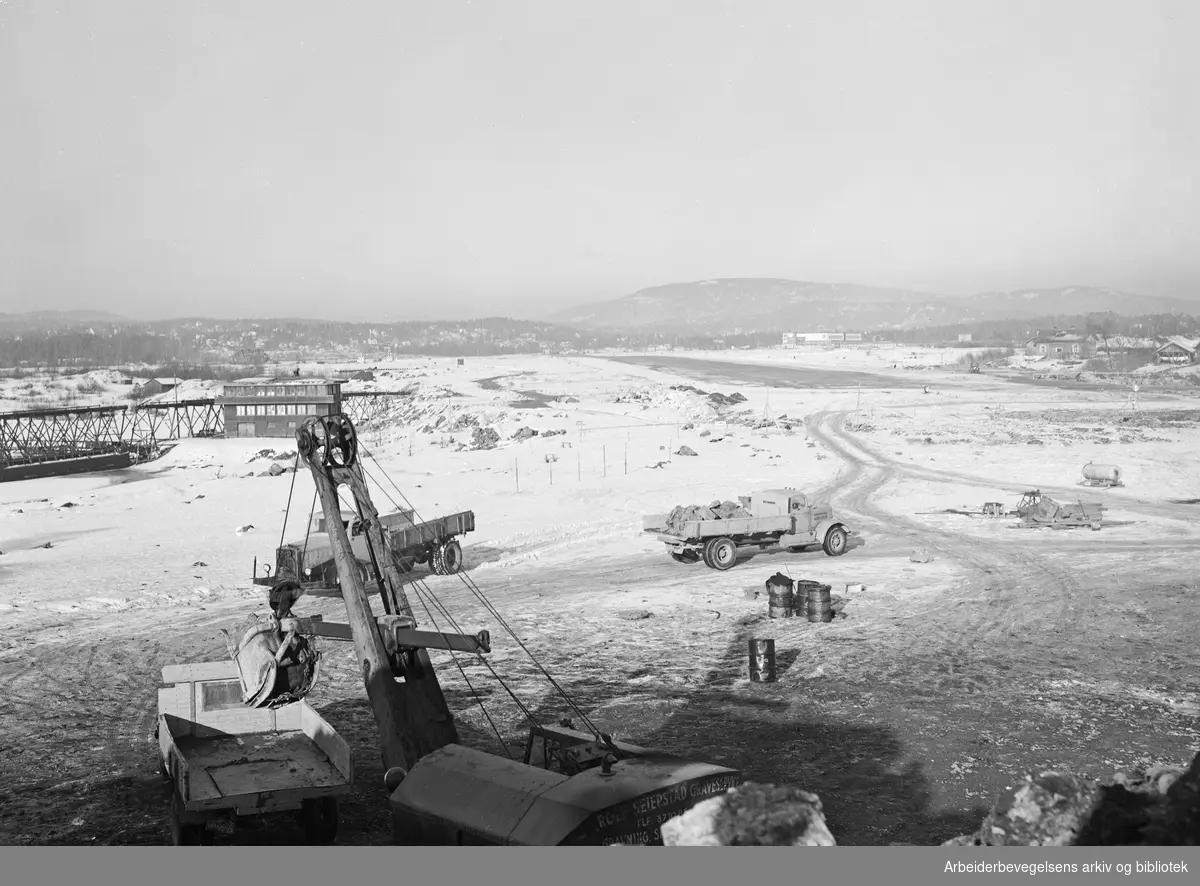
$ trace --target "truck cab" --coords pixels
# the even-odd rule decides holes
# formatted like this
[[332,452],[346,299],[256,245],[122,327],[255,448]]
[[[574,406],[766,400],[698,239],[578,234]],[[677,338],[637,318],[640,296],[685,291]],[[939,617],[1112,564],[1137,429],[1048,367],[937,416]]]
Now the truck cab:
[[783,488],[763,491],[754,495],[751,500],[751,513],[756,517],[791,516],[794,522],[794,532],[809,532],[814,526],[814,512],[807,495],[794,489]]

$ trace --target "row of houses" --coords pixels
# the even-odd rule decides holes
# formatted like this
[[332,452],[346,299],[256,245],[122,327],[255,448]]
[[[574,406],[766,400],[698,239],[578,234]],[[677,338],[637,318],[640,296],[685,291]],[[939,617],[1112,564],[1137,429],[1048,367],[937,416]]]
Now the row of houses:
[[[1200,358],[1200,337],[1171,336],[1166,338],[1142,337],[1119,334],[1109,335],[1098,333],[1082,334],[1069,330],[1035,335],[1024,342],[1023,349],[1026,356],[1042,356],[1054,359],[1081,360],[1093,357],[1123,357],[1137,361],[1176,364],[1195,364]],[[787,332],[782,334],[781,344],[784,348],[807,346],[837,347],[878,341],[881,336],[866,336],[862,333],[820,332]],[[959,344],[971,343],[971,334],[959,334]]]
[[1085,335],[1067,332],[1057,332],[1049,335],[1039,335],[1027,340],[1024,345],[1024,351],[1027,356],[1043,356],[1059,359],[1084,359],[1096,356],[1127,355],[1144,358],[1147,362],[1188,364],[1197,362],[1200,339],[1174,336],[1164,339],[1095,333]]

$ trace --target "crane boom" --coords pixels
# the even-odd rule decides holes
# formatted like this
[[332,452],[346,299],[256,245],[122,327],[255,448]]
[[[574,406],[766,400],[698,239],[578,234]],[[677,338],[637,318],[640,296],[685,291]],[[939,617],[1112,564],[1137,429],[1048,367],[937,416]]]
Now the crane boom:
[[[357,451],[357,438],[352,424],[343,414],[309,419],[296,432],[299,457],[311,471],[327,522],[329,538],[341,583],[352,636],[363,681],[380,732],[385,769],[411,770],[418,760],[430,753],[458,741],[456,726],[425,648],[397,643],[397,635],[415,637],[416,620],[402,585],[400,573],[368,491]],[[349,538],[340,518],[339,485],[350,489],[369,540],[385,616],[379,617],[373,613],[366,588],[360,578]]]

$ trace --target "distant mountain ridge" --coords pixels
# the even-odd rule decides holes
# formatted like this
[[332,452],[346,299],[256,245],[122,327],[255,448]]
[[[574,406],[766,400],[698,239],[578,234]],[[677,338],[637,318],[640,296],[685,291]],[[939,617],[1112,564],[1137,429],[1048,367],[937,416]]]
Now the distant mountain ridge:
[[0,329],[12,332],[53,329],[91,323],[104,324],[130,324],[136,322],[127,317],[104,311],[85,309],[76,310],[43,310],[20,313],[0,313]]
[[552,315],[548,320],[584,328],[632,328],[683,334],[789,330],[865,331],[894,328],[907,329],[984,321],[1107,312],[1125,315],[1156,313],[1200,313],[1200,302],[1132,294],[1113,289],[1087,286],[1018,289],[1010,292],[987,292],[966,296],[948,296],[911,290],[843,283],[817,283],[774,278],[722,278],[650,287],[618,299],[575,307]]

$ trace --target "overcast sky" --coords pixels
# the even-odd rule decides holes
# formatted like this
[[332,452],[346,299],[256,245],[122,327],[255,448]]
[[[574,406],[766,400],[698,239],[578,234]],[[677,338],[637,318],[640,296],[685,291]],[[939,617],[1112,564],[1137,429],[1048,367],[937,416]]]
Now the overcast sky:
[[1200,234],[1196,174],[1200,149],[1200,4],[1183,0],[941,0],[779,0],[433,1],[0,0],[0,311],[99,308],[141,317],[305,315],[367,319],[529,313],[549,304],[618,297],[647,286],[721,276],[767,276],[912,287],[947,293],[1087,283],[1200,299]]

